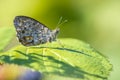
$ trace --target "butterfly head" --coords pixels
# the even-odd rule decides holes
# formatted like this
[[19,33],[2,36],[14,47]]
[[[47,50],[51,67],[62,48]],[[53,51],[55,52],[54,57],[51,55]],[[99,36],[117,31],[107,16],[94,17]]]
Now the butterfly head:
[[60,28],[55,28],[57,29],[53,30],[53,33],[57,35],[58,35],[59,31],[60,33]]
[[52,31],[53,39],[53,41],[55,41],[57,37],[58,33],[59,35],[60,29],[61,28],[56,28],[56,29]]

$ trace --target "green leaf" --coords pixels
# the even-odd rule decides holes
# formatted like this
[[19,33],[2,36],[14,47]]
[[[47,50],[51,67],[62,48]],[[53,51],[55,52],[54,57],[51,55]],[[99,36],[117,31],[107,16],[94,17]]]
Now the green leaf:
[[14,34],[15,34],[14,29],[9,27],[2,27],[4,28],[0,28],[0,51],[1,51],[9,44],[12,39]]
[[[44,79],[42,80],[106,80],[108,77],[112,68],[112,66],[106,57],[104,56],[89,45],[79,40],[75,39],[65,38],[67,39],[60,39],[61,44],[60,44],[57,42],[49,43],[41,45],[36,47],[32,47],[28,48],[21,45],[14,48],[7,52],[3,53],[0,54],[0,58],[2,62],[9,63],[11,64],[12,63],[26,66],[38,70],[44,74]],[[65,47],[62,47],[63,46]]]

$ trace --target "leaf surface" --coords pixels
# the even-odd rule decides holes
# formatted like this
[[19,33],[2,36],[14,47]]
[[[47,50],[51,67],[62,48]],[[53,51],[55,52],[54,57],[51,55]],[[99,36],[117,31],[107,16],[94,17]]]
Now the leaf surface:
[[38,70],[44,74],[44,79],[42,80],[106,80],[112,68],[112,66],[106,57],[104,56],[89,45],[82,41],[76,39],[66,38],[62,38],[64,39],[59,39],[61,43],[60,45],[58,42],[47,43],[36,47],[25,47],[21,45],[19,45],[15,47],[7,52],[3,53],[0,54],[0,58],[2,62],[9,63],[11,64],[12,63],[26,66]]

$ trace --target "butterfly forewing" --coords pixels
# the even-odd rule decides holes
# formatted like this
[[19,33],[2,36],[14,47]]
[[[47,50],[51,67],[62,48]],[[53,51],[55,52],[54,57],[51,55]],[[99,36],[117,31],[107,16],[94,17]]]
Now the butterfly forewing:
[[20,42],[25,46],[35,46],[41,44],[43,44],[49,41],[49,42],[54,41],[54,40],[56,36],[56,32],[57,34],[56,30],[53,31],[48,28],[44,25],[36,20],[32,18],[24,16],[16,16],[14,20],[14,24],[17,32],[17,36],[19,40],[19,42]]

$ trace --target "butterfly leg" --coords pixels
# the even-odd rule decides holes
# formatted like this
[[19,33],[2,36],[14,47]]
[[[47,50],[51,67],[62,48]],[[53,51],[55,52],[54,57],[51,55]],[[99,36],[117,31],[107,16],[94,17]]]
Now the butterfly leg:
[[62,44],[60,40],[57,39],[58,44],[62,47],[63,50],[65,50],[65,48],[63,44]]
[[29,47],[26,47],[26,55],[28,55],[29,51]]
[[28,59],[27,55],[29,54],[29,48],[31,47],[26,47],[26,51],[25,54],[26,52],[25,56],[26,54],[26,59]]

